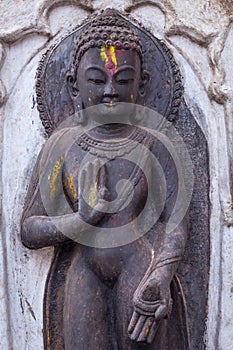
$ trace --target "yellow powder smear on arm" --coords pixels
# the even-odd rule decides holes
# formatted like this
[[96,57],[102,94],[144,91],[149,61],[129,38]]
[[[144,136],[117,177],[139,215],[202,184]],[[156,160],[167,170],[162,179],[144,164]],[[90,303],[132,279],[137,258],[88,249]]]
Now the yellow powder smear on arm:
[[69,177],[67,179],[69,189],[70,189],[74,199],[77,199],[77,193],[76,188],[74,182],[74,178],[76,175],[75,173],[71,173]]
[[53,198],[55,196],[57,189],[58,184],[57,181],[59,178],[60,170],[63,163],[64,159],[62,156],[59,160],[57,160],[53,168],[52,173],[51,175],[48,175],[48,179],[50,182],[50,198]]

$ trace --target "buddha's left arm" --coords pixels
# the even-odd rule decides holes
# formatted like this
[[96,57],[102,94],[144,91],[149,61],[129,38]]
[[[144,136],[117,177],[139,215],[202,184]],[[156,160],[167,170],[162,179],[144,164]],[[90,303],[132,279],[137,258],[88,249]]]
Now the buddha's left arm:
[[[161,145],[160,154],[162,154],[160,165],[162,166],[166,184],[166,198],[164,208],[160,217],[158,226],[160,230],[159,235],[155,225],[154,236],[158,235],[160,239],[155,239],[155,244],[153,253],[151,263],[147,271],[134,294],[134,311],[129,328],[130,337],[134,340],[139,341],[151,342],[156,332],[155,327],[156,322],[162,318],[166,317],[171,312],[172,302],[170,292],[170,284],[181,260],[184,253],[186,243],[188,227],[188,221],[185,212],[186,198],[182,176],[182,172],[177,169],[177,162],[167,153],[163,145]],[[146,325],[149,332],[145,333]]]
[[[186,243],[188,227],[188,218],[186,213],[187,209],[187,199],[183,173],[183,170],[180,161],[171,144],[167,141],[166,146],[161,141],[157,147],[159,148],[157,157],[163,170],[164,180],[164,184],[160,186],[160,191],[165,199],[164,207],[160,216],[159,221],[162,233],[160,241],[154,240],[159,247],[155,246],[155,254],[150,267],[151,271],[159,270],[155,273],[161,275],[162,279],[167,281],[170,283],[181,259],[184,253]],[[157,233],[155,227],[155,236]]]

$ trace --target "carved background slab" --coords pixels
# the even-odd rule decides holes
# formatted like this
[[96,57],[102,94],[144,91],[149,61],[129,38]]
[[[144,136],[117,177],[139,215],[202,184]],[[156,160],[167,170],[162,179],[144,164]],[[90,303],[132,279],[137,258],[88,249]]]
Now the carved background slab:
[[[19,241],[19,220],[21,213],[26,189],[37,154],[44,140],[43,131],[35,105],[35,71],[45,47],[52,37],[67,28],[67,22],[72,27],[78,24],[91,12],[92,8],[109,8],[109,1],[102,0],[90,1],[58,1],[2,0],[0,6],[1,10],[0,55],[1,80],[0,84],[1,124],[1,142],[4,134],[3,144],[1,190],[3,197],[0,265],[4,267],[0,277],[1,288],[0,300],[1,344],[4,349],[18,348],[42,350],[42,302],[44,285],[53,250],[45,249],[42,253],[26,251]],[[137,19],[166,42],[178,62],[184,77],[186,103],[206,136],[209,150],[210,195],[211,207],[210,225],[211,251],[208,314],[206,335],[207,349],[218,349],[231,350],[233,341],[232,334],[233,305],[232,290],[233,273],[232,269],[233,261],[232,200],[230,192],[230,159],[232,159],[232,111],[233,71],[232,62],[232,0],[198,1],[198,5],[193,1],[172,0],[134,1],[112,0],[111,5],[117,8],[126,9]]]

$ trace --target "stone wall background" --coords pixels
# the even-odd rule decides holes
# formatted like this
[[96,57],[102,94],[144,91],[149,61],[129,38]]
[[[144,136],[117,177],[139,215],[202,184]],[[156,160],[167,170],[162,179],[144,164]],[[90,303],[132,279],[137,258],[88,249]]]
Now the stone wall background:
[[[40,57],[53,37],[67,31],[81,22],[92,10],[109,7],[109,1],[103,0],[2,0],[0,4],[0,102],[1,106],[0,135],[2,146],[0,153],[1,161],[1,195],[2,217],[0,244],[0,337],[1,349],[8,350],[12,349],[39,350],[43,349],[42,320],[42,310],[44,286],[52,256],[52,248],[45,248],[38,251],[32,251],[23,247],[19,239],[20,235],[19,225],[26,191],[37,155],[44,141],[44,136],[35,103],[35,73]],[[231,193],[233,166],[233,117],[233,63],[232,56],[233,34],[233,4],[231,0],[152,0],[148,1],[132,0],[111,0],[111,7],[126,10],[156,36],[164,40],[171,50],[181,69],[184,79],[186,102],[206,136],[209,146],[210,168],[211,232],[211,259],[208,312],[206,327],[206,349],[232,350],[233,341],[233,207]]]

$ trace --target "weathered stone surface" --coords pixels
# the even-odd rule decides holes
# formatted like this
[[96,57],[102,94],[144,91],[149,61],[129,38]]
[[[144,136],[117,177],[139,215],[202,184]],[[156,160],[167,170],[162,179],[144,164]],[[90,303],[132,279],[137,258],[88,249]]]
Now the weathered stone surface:
[[232,203],[230,188],[232,176],[229,171],[232,157],[232,77],[233,73],[232,58],[232,29],[229,31],[232,20],[232,2],[228,0],[198,1],[198,7],[196,2],[179,0],[167,1],[111,1],[102,0],[88,1],[44,1],[2,0],[0,5],[1,13],[0,38],[2,43],[0,65],[1,71],[0,104],[4,103],[1,114],[4,121],[3,130],[3,154],[2,159],[3,173],[1,181],[3,190],[2,232],[0,246],[1,257],[0,292],[0,328],[1,344],[4,349],[42,349],[42,303],[45,280],[53,251],[49,248],[39,252],[32,252],[24,249],[19,239],[19,223],[26,190],[37,154],[44,140],[34,97],[35,72],[39,59],[50,36],[67,29],[68,22],[72,26],[79,24],[92,8],[105,8],[111,6],[120,9],[128,9],[132,15],[168,44],[180,66],[184,78],[186,102],[207,138],[209,148],[211,217],[210,226],[211,256],[208,314],[206,336],[207,349],[231,350],[233,341],[233,313],[232,280],[233,250]]

